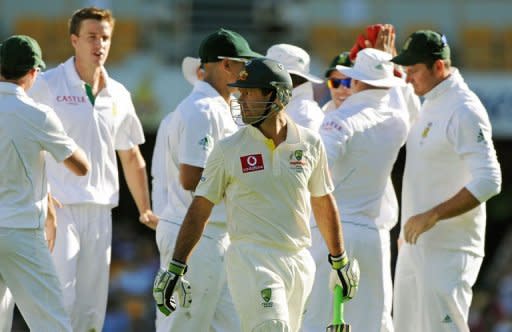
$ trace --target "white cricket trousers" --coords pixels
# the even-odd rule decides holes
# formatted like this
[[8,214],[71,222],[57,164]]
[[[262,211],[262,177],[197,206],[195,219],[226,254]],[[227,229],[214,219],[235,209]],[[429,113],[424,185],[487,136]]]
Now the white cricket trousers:
[[1,332],[10,332],[14,300],[31,331],[46,332],[72,331],[70,321],[62,303],[62,294],[59,282],[46,242],[43,229],[24,229],[0,228],[0,297],[0,322]]
[[235,306],[240,316],[242,332],[296,332],[300,330],[305,303],[312,289],[315,272],[315,264],[307,248],[292,252],[240,240],[232,242],[226,254],[226,262],[229,288],[231,292]]
[[394,313],[393,319],[396,332],[408,332],[412,331],[421,332],[470,332],[467,323],[472,296],[472,287],[476,280],[483,258],[460,250],[452,250],[416,245],[403,244],[399,251],[395,276]]
[[58,226],[55,247],[52,255],[63,291],[63,299],[64,305],[71,318],[72,327],[74,332],[102,331],[106,310],[108,292],[109,272],[111,257],[111,240],[112,232],[111,207],[97,204],[73,204],[57,209]]
[[[177,310],[167,317],[157,309],[156,331],[161,332],[187,331],[222,332],[232,332],[240,330],[240,323],[231,298],[227,285],[224,257],[229,244],[229,237],[224,223],[215,223],[209,222],[206,227],[204,233],[188,261],[188,270],[184,278],[190,282],[192,302],[191,307],[184,309],[179,304]],[[179,224],[169,222],[161,219],[156,230],[156,240],[160,255],[161,268],[167,269],[173,255],[176,238],[180,228]]]
[[[343,222],[343,232],[345,249],[350,259],[357,258],[361,273],[358,291],[355,297],[344,305],[344,320],[351,325],[354,331],[375,332],[392,332],[393,328],[391,315],[392,297],[392,286],[390,252],[390,241],[389,230],[379,229],[347,222]],[[317,267],[313,289],[307,304],[303,327],[303,332],[314,332],[323,331],[332,321],[332,291],[328,288],[329,276],[332,269],[328,261],[328,252],[318,227],[312,227],[312,246],[311,251]]]

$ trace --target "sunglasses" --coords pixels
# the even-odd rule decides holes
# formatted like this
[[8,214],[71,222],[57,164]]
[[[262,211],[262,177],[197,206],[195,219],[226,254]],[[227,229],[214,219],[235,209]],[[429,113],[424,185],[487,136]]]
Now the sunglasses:
[[335,89],[340,87],[340,85],[346,88],[350,88],[351,78],[339,79],[332,78],[327,80],[327,85],[329,88],[333,88]]

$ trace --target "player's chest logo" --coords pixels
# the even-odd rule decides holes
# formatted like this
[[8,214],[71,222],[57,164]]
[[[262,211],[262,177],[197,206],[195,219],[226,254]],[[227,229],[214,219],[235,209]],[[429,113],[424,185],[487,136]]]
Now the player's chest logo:
[[300,149],[299,149],[292,152],[289,157],[289,163],[290,169],[293,169],[298,172],[303,172],[306,165],[306,161],[304,157],[304,151]]
[[263,170],[264,168],[264,164],[262,154],[253,154],[251,155],[241,156],[240,158],[242,170],[243,173],[247,173],[257,171]]
[[82,96],[64,95],[58,95],[56,98],[57,103],[64,103],[70,105],[77,105],[87,103],[88,101],[86,96]]
[[420,143],[420,145],[423,145],[425,140],[426,140],[429,134],[433,124],[432,122],[428,122],[428,123],[424,129],[423,130],[421,134]]

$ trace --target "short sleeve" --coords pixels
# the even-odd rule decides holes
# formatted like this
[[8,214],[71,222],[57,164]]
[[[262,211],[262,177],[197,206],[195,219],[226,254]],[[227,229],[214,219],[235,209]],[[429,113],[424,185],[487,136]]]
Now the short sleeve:
[[501,172],[492,140],[492,131],[490,122],[483,106],[471,104],[465,104],[462,108],[458,109],[450,120],[448,127],[448,139],[453,145],[456,152],[464,161],[467,165],[472,176],[472,180],[465,186],[481,203],[498,193],[501,185]]
[[46,110],[46,118],[43,127],[34,132],[35,139],[40,142],[41,147],[52,155],[56,161],[61,162],[70,156],[77,148],[76,144],[66,133],[61,122],[53,110]]
[[310,192],[313,197],[318,197],[323,196],[332,192],[334,188],[330,175],[328,166],[327,157],[324,146],[320,140],[318,140],[316,148],[317,156],[317,162],[312,172],[311,176],[309,180],[308,187]]
[[226,173],[226,168],[224,155],[221,146],[217,144],[213,149],[209,157],[201,178],[195,192],[195,196],[201,196],[207,199],[216,205],[224,198],[225,190],[228,184],[228,177]]
[[204,168],[208,158],[214,147],[214,129],[215,121],[211,117],[209,112],[199,111],[187,112],[187,117],[184,122],[181,134],[180,140],[182,143],[179,149],[179,156],[178,154],[179,163]]
[[151,167],[152,183],[152,194],[153,210],[160,215],[168,201],[167,184],[168,186],[167,165],[168,165],[167,161],[169,157],[169,150],[168,146],[169,138],[169,125],[172,117],[169,114],[161,123],[157,133],[156,139],[154,147]]
[[128,93],[122,98],[126,99],[119,103],[114,107],[121,107],[125,108],[125,115],[115,134],[115,150],[128,150],[136,146],[144,143],[144,135],[143,128],[138,117],[137,117],[133,103],[130,95]]

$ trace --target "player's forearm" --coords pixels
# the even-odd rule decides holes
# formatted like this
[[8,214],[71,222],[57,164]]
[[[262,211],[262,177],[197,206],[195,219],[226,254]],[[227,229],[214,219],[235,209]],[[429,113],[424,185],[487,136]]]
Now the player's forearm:
[[179,262],[186,263],[195,246],[199,241],[206,225],[212,209],[214,205],[204,197],[196,196],[193,200],[188,210],[177,237],[173,255],[173,259]]
[[330,194],[319,197],[311,197],[311,204],[317,225],[325,241],[330,254],[333,256],[341,255],[344,251],[342,229],[338,211],[334,197]]
[[438,205],[431,209],[431,211],[435,216],[438,221],[440,220],[452,218],[467,212],[476,207],[480,204],[479,200],[467,189],[465,187],[456,194],[451,198]]
[[148,181],[145,162],[137,147],[137,149],[119,153],[123,170],[128,187],[140,214],[144,213],[146,211],[151,209]]

